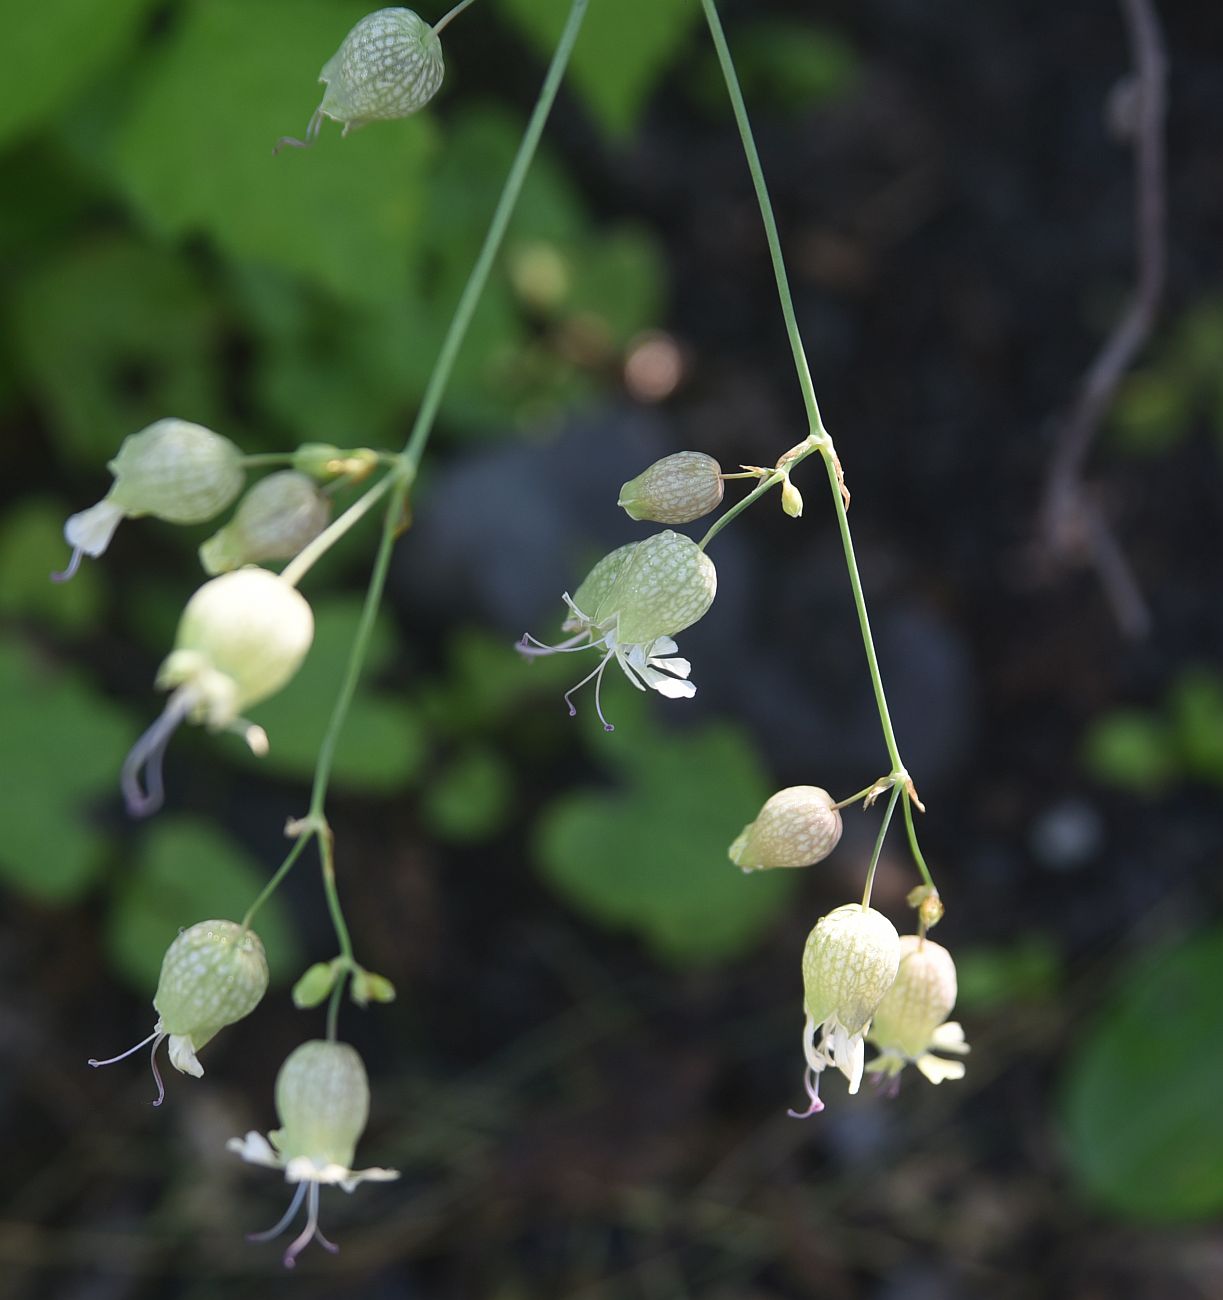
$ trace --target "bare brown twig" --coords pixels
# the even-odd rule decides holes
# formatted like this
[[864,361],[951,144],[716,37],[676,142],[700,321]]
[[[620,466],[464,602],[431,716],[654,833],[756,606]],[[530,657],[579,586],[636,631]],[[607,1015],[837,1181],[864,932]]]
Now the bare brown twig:
[[1128,304],[1092,361],[1050,460],[1042,508],[1043,542],[1048,554],[1063,559],[1084,556],[1094,565],[1119,624],[1125,634],[1139,638],[1149,630],[1150,617],[1145,600],[1106,519],[1084,485],[1083,472],[1090,446],[1116,395],[1123,378],[1150,335],[1164,289],[1166,261],[1166,194],[1165,171],[1166,59],[1162,31],[1152,0],[1120,0],[1133,63],[1125,104],[1124,125],[1134,139],[1135,247],[1135,280]]

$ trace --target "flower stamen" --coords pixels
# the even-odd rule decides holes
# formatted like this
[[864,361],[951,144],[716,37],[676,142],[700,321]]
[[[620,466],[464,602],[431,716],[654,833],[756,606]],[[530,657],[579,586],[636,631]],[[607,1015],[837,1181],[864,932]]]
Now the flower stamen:
[[[194,691],[181,687],[170,698],[161,715],[140,737],[129,752],[121,768],[120,783],[128,813],[134,817],[148,816],[160,808],[164,799],[164,787],[162,773],[164,755],[170,740],[197,702]],[[141,785],[140,774],[143,768],[145,775],[144,789]]]
[[299,1210],[306,1193],[308,1184],[304,1181],[299,1183],[287,1210],[282,1217],[272,1228],[265,1231],[246,1233],[247,1242],[263,1242],[274,1239],[285,1231]]

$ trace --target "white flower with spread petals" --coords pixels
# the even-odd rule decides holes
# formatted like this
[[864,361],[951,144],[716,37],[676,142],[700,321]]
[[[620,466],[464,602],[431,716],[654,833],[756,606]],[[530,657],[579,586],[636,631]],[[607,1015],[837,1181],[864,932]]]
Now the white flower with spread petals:
[[945,948],[926,937],[907,935],[900,938],[901,958],[895,982],[878,1006],[868,1037],[881,1053],[866,1069],[896,1087],[905,1065],[912,1063],[932,1084],[965,1076],[965,1063],[935,1055],[935,1051],[964,1055],[970,1050],[959,1022],[946,1020],[956,1002],[957,982],[954,962]]
[[399,1171],[381,1168],[353,1169],[356,1145],[367,1123],[370,1085],[360,1055],[348,1044],[314,1039],[296,1048],[283,1064],[276,1080],[275,1105],[282,1126],[265,1136],[255,1132],[228,1141],[227,1148],[251,1163],[284,1170],[286,1181],[298,1185],[285,1216],[270,1230],[248,1235],[248,1240],[265,1242],[283,1233],[305,1201],[307,1208],[307,1225],[288,1247],[283,1260],[286,1267],[294,1267],[297,1255],[315,1238],[330,1252],[339,1249],[323,1235],[318,1225],[319,1189],[324,1184],[338,1185],[348,1193],[363,1181],[389,1181],[399,1178]]
[[564,695],[571,716],[577,712],[570,698],[585,683],[595,680],[596,708],[606,730],[615,730],[602,713],[600,692],[604,669],[614,658],[635,688],[655,690],[666,698],[690,698],[695,694],[690,661],[677,655],[675,634],[699,620],[708,611],[716,593],[716,571],[710,558],[687,536],[667,530],[640,541],[622,546],[599,561],[571,598],[567,592],[563,598],[570,611],[561,630],[574,633],[568,640],[552,646],[525,635],[518,650],[529,656],[597,649],[604,651],[598,666]]
[[790,1111],[796,1117],[806,1117],[824,1109],[819,1097],[819,1076],[829,1065],[846,1075],[851,1095],[859,1090],[865,1063],[864,1041],[877,1007],[895,978],[900,958],[900,940],[892,923],[878,911],[856,904],[842,906],[820,919],[808,936],[802,959],[806,1018],[803,1039],[807,1067],[804,1081],[810,1104],[805,1112]]

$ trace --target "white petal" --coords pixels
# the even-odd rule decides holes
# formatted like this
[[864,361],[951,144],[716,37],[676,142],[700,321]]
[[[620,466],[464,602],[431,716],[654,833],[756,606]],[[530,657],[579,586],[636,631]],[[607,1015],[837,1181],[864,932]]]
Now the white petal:
[[92,507],[69,517],[65,524],[64,535],[69,545],[93,557],[97,557],[105,551],[118,524],[124,517],[123,509],[109,500],[105,499]]
[[930,1054],[925,1054],[917,1059],[915,1063],[919,1071],[933,1084],[938,1084],[947,1079],[956,1080],[963,1078],[965,1073],[965,1066],[963,1062],[957,1061],[947,1061]]
[[941,1051],[948,1051],[961,1054],[967,1054],[970,1050],[970,1046],[966,1043],[963,1029],[959,1022],[949,1021],[937,1027],[932,1034],[930,1046]]
[[353,1172],[348,1179],[341,1181],[340,1185],[346,1192],[350,1192],[359,1184],[364,1181],[375,1181],[379,1182],[396,1180],[401,1176],[398,1170],[376,1167],[372,1167],[364,1170]]
[[849,1083],[849,1094],[855,1094],[859,1089],[865,1065],[865,1053],[864,1030],[852,1034],[834,1019],[831,1023],[831,1038],[825,1036],[826,1050],[836,1068],[844,1074]]
[[648,661],[649,666],[666,671],[680,678],[688,678],[691,673],[691,662],[683,657],[673,657],[667,658],[651,657]]
[[204,1071],[196,1056],[194,1046],[189,1036],[170,1034],[168,1041],[168,1050],[171,1063],[178,1071],[197,1077],[203,1077]]
[[282,1168],[284,1163],[261,1133],[250,1131],[244,1138],[230,1138],[225,1145],[228,1150],[240,1155],[247,1162],[274,1168]]
[[638,674],[647,671],[643,663],[640,669],[635,669],[630,662],[630,656],[621,651],[616,653],[616,659],[629,681],[638,689],[643,691],[647,688]]
[[652,657],[658,655],[672,655],[677,649],[677,644],[673,639],[667,636],[660,636],[653,642],[649,648],[649,656]]
[[696,687],[693,683],[676,679],[652,670],[646,670],[650,675],[645,678],[648,685],[666,698],[676,699],[693,697],[696,692]]

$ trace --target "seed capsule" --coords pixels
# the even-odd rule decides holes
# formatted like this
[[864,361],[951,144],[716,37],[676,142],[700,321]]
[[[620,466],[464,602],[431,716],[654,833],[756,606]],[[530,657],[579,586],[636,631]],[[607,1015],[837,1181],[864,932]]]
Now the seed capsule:
[[663,458],[623,485],[620,491],[618,503],[634,520],[646,520],[670,524],[683,524],[699,519],[716,508],[722,500],[724,489],[720,465],[715,459],[701,452],[684,451]]
[[747,825],[729,848],[729,858],[745,871],[776,868],[794,868],[812,865],[825,859],[837,845],[842,833],[842,820],[831,796],[822,788],[810,786],[794,786],[779,791],[767,800],[755,821]]
[[293,557],[325,528],[330,514],[330,503],[307,474],[287,470],[268,475],[253,486],[242,499],[232,521],[201,545],[199,553],[202,565],[209,574],[228,572],[247,564]]
[[429,24],[408,8],[384,8],[362,18],[350,31],[320,72],[319,81],[327,86],[322,102],[312,117],[304,141],[284,136],[277,146],[307,147],[315,141],[324,116],[343,124],[343,136],[370,122],[403,118],[421,109],[437,92],[445,74],[440,38]]
[[900,939],[892,923],[876,910],[849,903],[823,916],[809,934],[802,960],[806,1012],[817,1025],[833,1019],[852,1036],[861,1033],[895,979],[900,959]]

